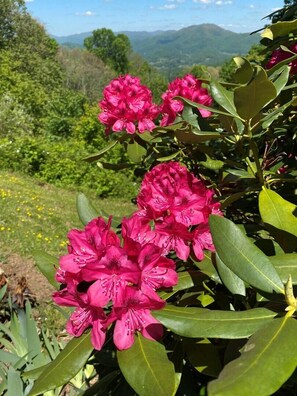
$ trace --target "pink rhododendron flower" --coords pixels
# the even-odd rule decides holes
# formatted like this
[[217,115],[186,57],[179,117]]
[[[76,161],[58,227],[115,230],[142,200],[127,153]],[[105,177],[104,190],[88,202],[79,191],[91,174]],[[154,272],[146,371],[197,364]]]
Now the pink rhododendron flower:
[[[293,56],[293,54],[284,50],[280,48],[272,52],[271,58],[270,59],[266,65],[266,68],[269,69],[271,68],[280,62],[289,58]],[[295,60],[289,63],[290,68],[291,66],[290,73],[292,74],[296,74],[297,72],[297,60]],[[294,44],[290,45],[289,50],[293,52],[293,53],[297,53],[297,44]]]
[[185,260],[189,257],[191,244],[197,257],[200,261],[203,257],[203,249],[214,250],[210,233],[209,228],[201,235],[202,226],[208,224],[208,219],[210,214],[221,214],[219,203],[213,200],[214,192],[206,187],[204,183],[188,171],[187,168],[176,162],[168,162],[156,166],[144,177],[139,194],[137,198],[137,203],[140,210],[125,222],[125,231],[131,238],[135,238],[139,241],[148,243],[149,242],[155,244],[164,249],[164,255],[173,250],[180,259]]
[[126,130],[129,135],[138,132],[142,133],[146,131],[152,131],[155,126],[154,120],[156,119],[159,113],[159,109],[157,105],[152,102],[152,92],[145,86],[140,84],[139,78],[128,75],[125,75],[111,81],[111,83],[103,90],[104,99],[99,102],[99,105],[102,111],[98,117],[101,122],[106,125],[106,133],[110,133],[110,131],[118,132]]
[[[75,282],[70,281],[67,288],[53,294],[53,300],[58,304],[64,306],[72,306],[77,308],[75,310],[71,315],[66,325],[66,329],[68,333],[76,337],[80,336],[87,328],[91,327],[91,340],[94,347],[99,350],[101,349],[105,341],[106,325],[105,327],[106,316],[102,308],[94,307],[90,304],[90,299],[88,293],[81,293],[76,289],[80,286]],[[70,287],[74,285],[77,287]]]
[[[87,328],[91,328],[91,338],[95,349],[101,349],[105,339],[105,334],[110,323],[115,322],[115,340],[119,340],[117,334],[128,319],[132,321],[126,329],[129,334],[124,337],[122,341],[117,341],[116,345],[121,349],[129,347],[133,341],[135,331],[141,331],[145,337],[157,339],[162,333],[162,326],[150,314],[151,309],[161,309],[165,303],[157,294],[157,289],[170,287],[176,285],[178,280],[174,261],[163,256],[164,250],[154,244],[150,244],[141,239],[141,243],[130,238],[136,234],[131,234],[128,221],[123,227],[123,244],[110,228],[111,218],[107,224],[101,217],[87,224],[84,230],[71,230],[68,235],[69,241],[68,254],[61,257],[60,265],[56,273],[56,280],[62,284],[61,290],[54,293],[53,298],[58,305],[76,307],[69,320],[65,329],[74,336],[80,336]],[[145,222],[141,221],[139,227],[142,231]],[[109,308],[114,307],[111,314]]]
[[[161,112],[163,115],[161,122],[161,126],[167,126],[172,124],[177,116],[182,112],[184,106],[181,100],[172,99],[177,96],[181,96],[190,100],[194,102],[199,103],[206,106],[210,106],[212,103],[212,99],[208,92],[206,88],[202,88],[202,82],[190,74],[189,74],[181,78],[177,78],[169,84],[167,91],[162,95],[163,102],[161,106]],[[211,116],[211,112],[203,109],[198,109],[199,110],[203,118]]]
[[150,310],[160,310],[166,303],[160,299],[153,300],[146,295],[141,291],[133,287],[127,287],[124,294],[122,296],[122,300],[118,305],[114,305],[113,309],[107,321],[108,324],[116,321],[114,332],[114,343],[119,350],[128,349],[133,345],[135,332],[138,331],[145,337],[151,340],[157,340],[161,338],[163,334],[163,326],[151,315]]

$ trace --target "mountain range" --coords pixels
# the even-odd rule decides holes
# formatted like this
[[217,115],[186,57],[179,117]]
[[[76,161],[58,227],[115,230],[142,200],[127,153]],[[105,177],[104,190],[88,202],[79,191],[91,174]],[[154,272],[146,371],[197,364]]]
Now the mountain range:
[[[201,64],[211,66],[217,66],[234,56],[246,54],[252,45],[259,42],[260,38],[259,34],[237,33],[227,30],[213,24],[202,24],[198,25],[194,25],[178,30],[154,31],[155,32],[139,31],[127,31],[119,32],[125,34],[129,37],[133,51],[139,54],[151,64],[159,69],[164,70],[175,68],[181,68],[197,64]],[[84,39],[93,34],[91,32],[60,37],[53,36],[59,44],[72,47],[82,47]]]

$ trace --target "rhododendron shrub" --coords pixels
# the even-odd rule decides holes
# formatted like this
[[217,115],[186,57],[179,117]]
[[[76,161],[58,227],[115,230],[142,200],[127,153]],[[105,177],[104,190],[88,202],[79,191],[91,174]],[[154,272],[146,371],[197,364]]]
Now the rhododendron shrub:
[[[190,75],[177,79],[170,84],[159,109],[153,104],[150,92],[136,77],[122,76],[111,82],[104,92],[99,119],[106,126],[107,132],[125,132],[112,137],[106,148],[86,159],[98,161],[115,145],[123,143],[127,149],[129,164],[97,163],[104,168],[121,169],[128,167],[143,176],[133,213],[116,222],[117,227],[111,228],[116,218],[103,219],[83,194],[78,194],[77,209],[85,229],[69,231],[68,253],[61,256],[58,266],[52,256],[38,256],[39,265],[57,289],[53,296],[56,304],[72,308],[66,327],[69,334],[74,336],[54,362],[46,366],[30,392],[30,396],[42,394],[71,380],[85,363],[94,365],[97,374],[85,385],[86,394],[135,395],[141,396],[199,394],[234,396],[293,394],[296,388],[297,348],[297,303],[294,287],[297,283],[296,131],[295,84],[290,83],[290,75],[296,66],[277,51],[268,69],[243,58],[235,57],[237,68],[234,85],[212,80],[202,82]],[[290,29],[294,25],[286,21],[265,29],[263,36],[271,49],[296,39]]]
[[179,259],[185,260],[189,257],[191,244],[197,260],[203,260],[203,249],[214,250],[208,223],[210,213],[221,214],[218,203],[213,198],[214,192],[207,188],[204,183],[188,171],[186,167],[176,162],[168,162],[154,167],[144,178],[137,200],[138,210],[128,219],[122,219],[122,241],[111,228],[111,219],[106,223],[100,216],[87,224],[84,230],[71,230],[68,235],[69,242],[68,253],[61,257],[56,279],[62,286],[61,290],[54,293],[53,298],[57,304],[76,307],[67,324],[66,329],[72,336],[80,336],[87,328],[91,327],[91,337],[94,348],[98,350],[102,348],[109,325],[115,322],[114,343],[118,349],[127,349],[133,344],[134,334],[138,330],[144,337],[157,340],[163,335],[163,326],[151,315],[150,311],[162,309],[166,303],[157,294],[158,290],[175,286],[178,281],[176,262],[165,256],[174,251]]
[[138,132],[142,133],[146,131],[152,131],[155,126],[154,120],[156,119],[159,113],[159,109],[157,105],[152,102],[152,93],[148,88],[140,83],[140,79],[129,75],[125,75],[113,80],[103,91],[104,99],[100,101],[99,105],[102,111],[99,115],[99,119],[106,127],[106,132],[108,135],[111,131],[116,132],[126,131],[129,134],[134,134]]

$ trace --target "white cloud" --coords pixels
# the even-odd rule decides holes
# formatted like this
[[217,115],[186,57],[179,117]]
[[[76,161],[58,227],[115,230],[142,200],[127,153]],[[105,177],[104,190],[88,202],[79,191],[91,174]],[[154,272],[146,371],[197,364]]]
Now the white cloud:
[[256,7],[255,6],[254,4],[250,4],[249,7],[250,8],[252,9]]
[[25,0],[25,3],[29,3],[34,2],[34,0]]
[[165,5],[158,8],[161,10],[172,10],[177,8],[177,5],[175,4],[165,4]]
[[193,0],[194,3],[198,3],[209,4],[213,2],[213,0]]
[[225,5],[232,4],[232,1],[229,0],[225,1],[219,0],[214,3],[217,5]]
[[75,15],[78,16],[88,16],[86,17],[94,16],[97,14],[91,11],[86,11],[84,12],[76,12]]
[[183,3],[186,1],[184,0],[167,0],[167,2],[174,2],[179,3]]

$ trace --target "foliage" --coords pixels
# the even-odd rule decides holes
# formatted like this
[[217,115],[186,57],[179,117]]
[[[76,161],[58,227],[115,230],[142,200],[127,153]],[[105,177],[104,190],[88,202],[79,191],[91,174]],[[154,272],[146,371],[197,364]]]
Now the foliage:
[[128,71],[128,55],[131,48],[130,42],[128,38],[125,34],[119,34],[115,35],[110,29],[103,28],[92,31],[92,36],[88,37],[84,40],[84,44],[87,49],[88,50],[93,53],[105,63],[110,65],[116,72],[120,73],[124,73]]
[[70,49],[66,47],[60,47],[58,53],[57,58],[65,72],[65,86],[69,89],[81,92],[91,101],[98,101],[103,90],[103,89],[111,79],[115,77],[115,73],[95,55],[86,50],[75,48],[77,49]]
[[[199,96],[167,98],[177,117],[169,125],[156,127],[152,132],[130,134],[127,124],[122,123],[123,131],[110,135],[110,143],[87,160],[101,161],[103,168],[115,167],[114,163],[103,162],[111,149],[123,144],[132,167],[140,173],[152,169],[144,178],[137,199],[137,210],[130,218],[121,220],[123,246],[114,233],[120,233],[120,226],[112,229],[101,218],[92,220],[98,212],[83,195],[79,196],[77,209],[86,229],[69,233],[70,251],[62,260],[55,279],[65,287],[54,295],[56,302],[77,307],[68,322],[67,330],[78,337],[87,327],[91,327],[91,339],[97,351],[82,347],[99,374],[99,381],[89,388],[86,394],[166,395],[199,394],[218,395],[293,394],[296,387],[297,345],[295,341],[297,328],[296,269],[297,240],[295,98],[294,94],[295,84],[288,65],[295,55],[268,69],[245,58],[235,57],[236,70],[232,84],[219,83],[216,79],[204,80],[215,104],[207,107]],[[283,22],[265,28],[263,38],[269,41],[268,50],[275,45],[286,43],[297,25]],[[73,358],[64,379],[69,380],[88,357],[78,353],[77,345],[87,343],[89,334],[87,329],[68,350]],[[49,381],[44,381],[42,374],[35,383],[30,396],[49,390],[61,382],[53,380],[61,368],[58,357],[49,367],[51,375]],[[131,301],[121,289],[123,285],[131,291],[143,292],[145,298]],[[164,261],[155,268],[153,263],[158,261],[157,247],[163,249]],[[56,271],[52,265],[43,271],[52,280]],[[136,272],[133,266],[139,256],[146,257]],[[193,85],[185,85],[186,77],[181,83],[186,96]],[[151,318],[151,314],[167,329],[161,337],[160,325]],[[108,101],[118,100],[114,92],[109,92]],[[110,247],[121,255],[110,254]],[[215,190],[218,203],[212,202]],[[140,119],[133,119],[137,129]],[[174,283],[174,272],[179,280]],[[101,336],[107,340],[103,346]],[[129,96],[127,103],[134,103]],[[151,298],[151,307],[146,301]],[[202,183],[205,189],[197,187]]]

